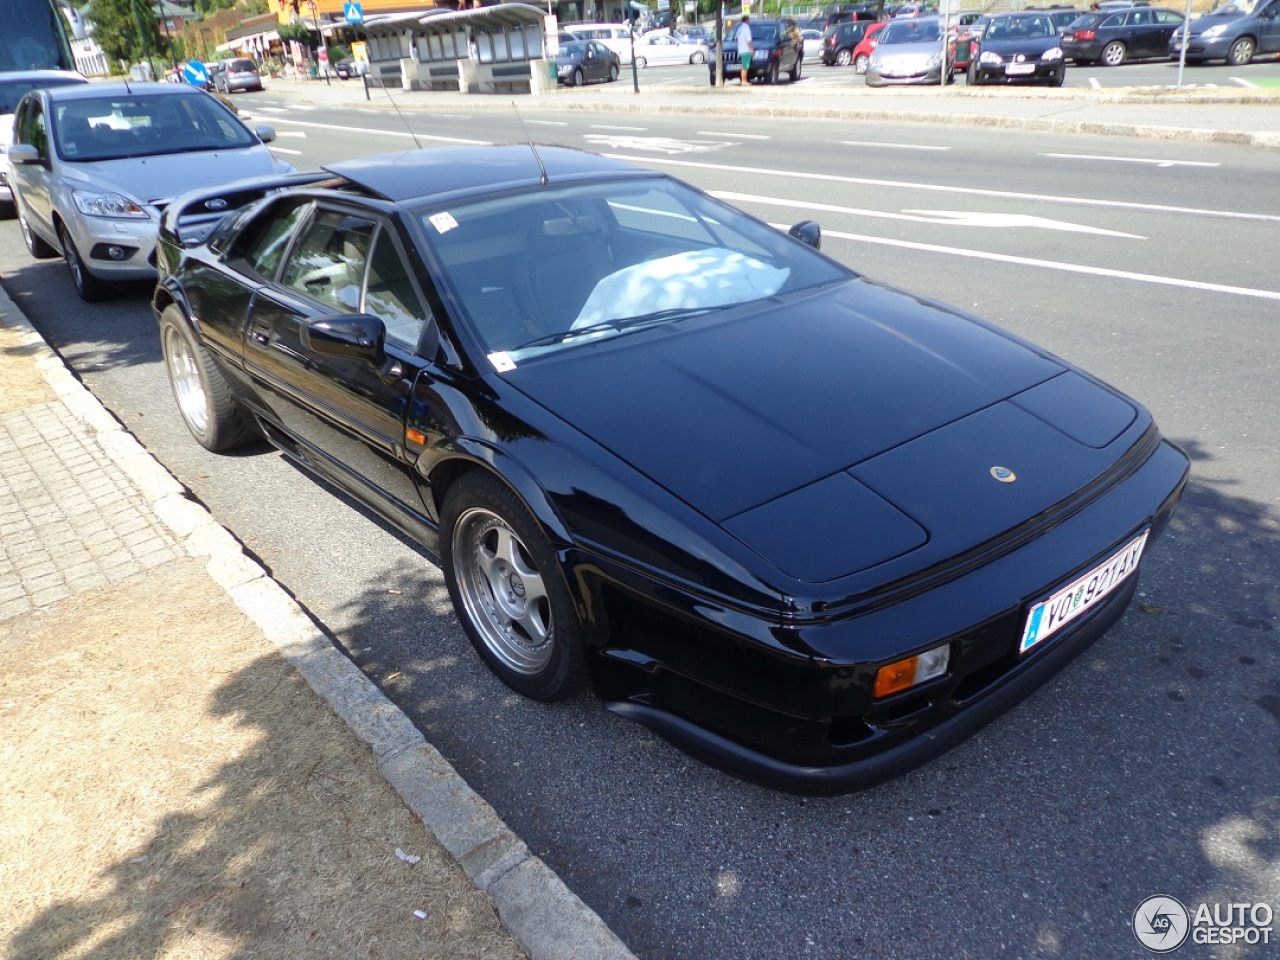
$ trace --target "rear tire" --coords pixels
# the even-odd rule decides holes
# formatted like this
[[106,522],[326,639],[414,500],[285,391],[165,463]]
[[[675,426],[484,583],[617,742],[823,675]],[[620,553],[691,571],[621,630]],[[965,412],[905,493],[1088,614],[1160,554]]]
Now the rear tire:
[[702,52],[698,51],[693,53],[690,59],[690,64],[695,65],[701,65],[706,62],[706,58]]
[[835,59],[835,63],[837,66],[846,67],[850,65],[852,61],[851,50],[842,49],[837,52]]
[[163,359],[179,413],[191,434],[201,446],[212,452],[223,452],[242,445],[256,433],[245,419],[235,399],[225,375],[195,338],[181,310],[171,303],[162,313],[160,321],[160,335]]
[[586,676],[578,616],[552,547],[529,509],[504,482],[484,471],[475,471],[459,479],[446,494],[441,513],[441,550],[445,580],[456,612],[471,643],[487,666],[507,685],[520,694],[541,701],[558,700],[576,693]]
[[795,83],[801,79],[802,69],[802,59],[797,59],[795,66],[789,73],[789,83]]
[[647,59],[642,56],[637,56],[635,59],[636,68],[640,69],[644,69],[647,65]]
[[109,285],[91,273],[84,263],[82,256],[74,244],[65,226],[59,226],[59,237],[63,250],[63,255],[71,275],[77,293],[84,302],[92,303],[101,301],[107,297],[110,289]]

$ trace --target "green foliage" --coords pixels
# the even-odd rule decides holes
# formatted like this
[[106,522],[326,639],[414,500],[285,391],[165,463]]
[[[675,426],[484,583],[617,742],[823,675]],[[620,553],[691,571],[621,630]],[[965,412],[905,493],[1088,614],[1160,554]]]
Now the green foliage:
[[138,62],[165,51],[153,8],[144,0],[95,0],[88,14],[94,25],[94,37],[110,61],[126,60],[130,62]]
[[311,30],[306,27],[300,20],[280,25],[276,30],[281,41],[294,41],[309,45],[313,42],[313,36]]
[[351,56],[349,49],[344,45],[340,43],[331,43],[328,48],[330,63],[335,64],[341,60]]

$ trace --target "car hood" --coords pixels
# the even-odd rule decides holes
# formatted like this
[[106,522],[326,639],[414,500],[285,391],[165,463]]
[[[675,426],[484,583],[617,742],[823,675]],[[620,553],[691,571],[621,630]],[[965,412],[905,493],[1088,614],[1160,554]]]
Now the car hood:
[[61,172],[70,185],[101,191],[119,191],[151,205],[162,204],[187,191],[246,178],[289,172],[292,168],[274,158],[263,144],[246,148],[148,156],[78,163],[62,163]]
[[[1111,469],[1127,444],[1113,442],[1139,418],[1139,408],[1113,391],[1024,344],[962,314],[863,278],[787,301],[730,310],[720,316],[657,327],[550,356],[503,374],[505,380],[751,548],[784,575],[810,584],[836,580],[916,550],[929,563],[972,548],[1047,512]],[[1000,467],[1015,475],[1016,483],[1000,479]]]
[[881,60],[892,59],[914,59],[927,60],[941,54],[942,46],[940,41],[935,39],[930,41],[915,43],[879,44],[876,48],[876,54]]

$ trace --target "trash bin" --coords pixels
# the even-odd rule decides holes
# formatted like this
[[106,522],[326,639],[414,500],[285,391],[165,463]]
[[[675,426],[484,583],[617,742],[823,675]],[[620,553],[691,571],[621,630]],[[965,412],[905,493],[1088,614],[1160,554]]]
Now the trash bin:
[[307,68],[308,77],[311,79],[317,79],[319,74],[317,62],[309,62]]

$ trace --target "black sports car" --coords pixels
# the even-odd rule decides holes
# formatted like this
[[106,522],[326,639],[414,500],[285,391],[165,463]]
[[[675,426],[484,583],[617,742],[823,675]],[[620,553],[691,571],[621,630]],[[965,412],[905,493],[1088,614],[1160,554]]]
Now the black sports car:
[[818,225],[805,221],[786,235],[670,177],[569,149],[520,146],[412,151],[330,165],[324,172],[237,184],[180,198],[164,211],[154,306],[177,406],[196,440],[211,450],[228,450],[260,431],[290,457],[353,493],[439,556],[457,613],[476,651],[507,685],[538,700],[564,697],[588,680],[607,704],[710,762],[764,783],[799,792],[840,792],[872,785],[934,756],[1026,696],[1121,616],[1136,587],[1138,563],[1171,514],[1187,477],[1187,457],[1161,437],[1147,410],[1061,360],[985,322],[858,275],[818,251]]
[[1045,82],[1053,86],[1062,86],[1065,80],[1066,65],[1058,29],[1048,12],[1028,12],[997,15],[989,17],[982,35],[971,43],[967,82],[974,85],[990,82]]

